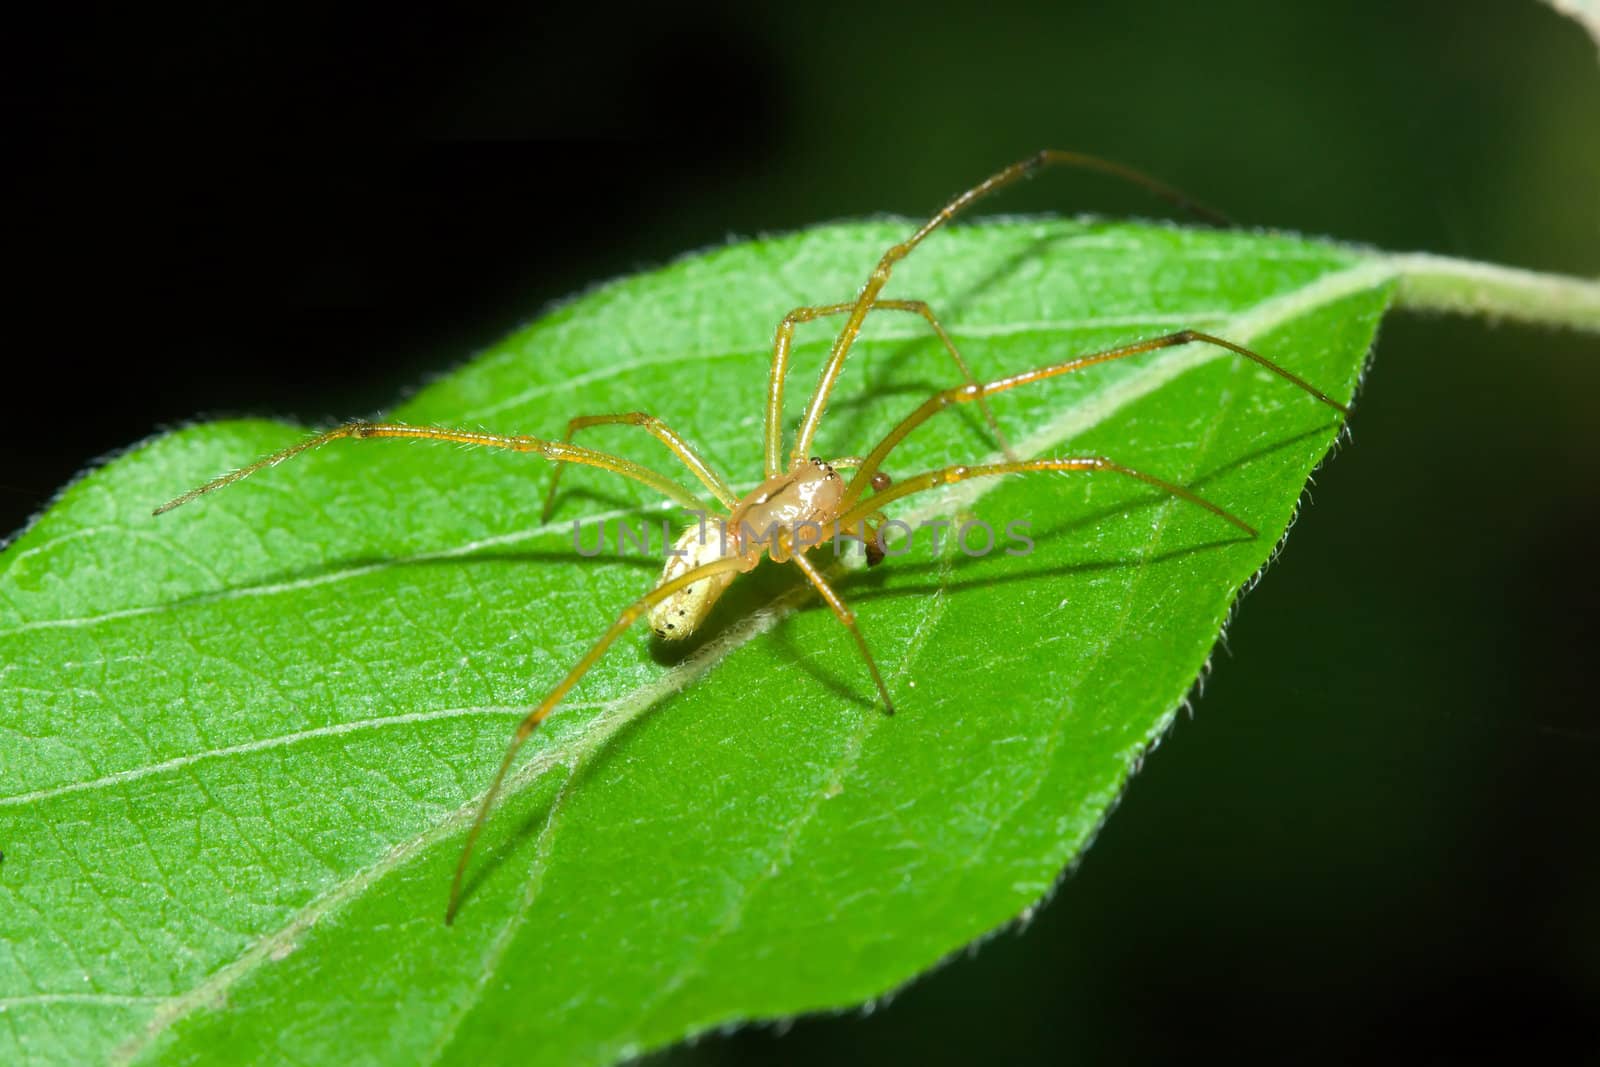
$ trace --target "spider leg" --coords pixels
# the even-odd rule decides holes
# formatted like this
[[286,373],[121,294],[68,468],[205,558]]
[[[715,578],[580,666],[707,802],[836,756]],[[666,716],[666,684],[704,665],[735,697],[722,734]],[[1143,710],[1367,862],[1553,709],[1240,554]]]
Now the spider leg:
[[512,436],[473,430],[410,426],[398,424],[356,421],[318,434],[197,487],[156,508],[154,514],[159,515],[262,470],[332,441],[343,439],[392,438],[444,441],[542,455],[559,463],[573,462],[608,470],[642,483],[689,508],[704,511],[705,505],[682,486],[632,461],[577,446],[524,435]]
[[1350,409],[1303,379],[1248,348],[1215,336],[1192,330],[1181,331],[1093,353],[1055,364],[1026,371],[979,385],[968,384],[947,389],[931,397],[897,425],[864,459],[853,476],[840,503],[841,509],[848,509],[860,496],[887,455],[911,432],[939,411],[953,404],[973,402],[983,397],[1104,363],[1152,351],[1197,342],[1218,346],[1254,362],[1309,394],[1322,403],[1348,416]]
[[858,335],[868,310],[878,302],[878,296],[887,283],[895,263],[909,255],[925,238],[975,202],[1028,176],[1043,167],[1056,165],[1101,172],[1129,181],[1172,203],[1216,223],[1227,225],[1229,220],[1171,187],[1123,165],[1083,154],[1047,149],[1005,168],[952,199],[909,238],[885,251],[850,309],[850,315],[836,339],[798,431],[791,459],[797,463],[809,455],[812,441],[851,346]]
[[1033,460],[968,466],[958,465],[942,468],[902,480],[871,498],[841,512],[836,522],[842,529],[851,527],[888,503],[942,486],[980,477],[1027,473],[1109,471],[1143,482],[1205,510],[1238,528],[1252,538],[1258,536],[1257,530],[1230,512],[1191,490],[1153,475],[1117,463],[1104,457],[1083,457]]
[[521,721],[515,731],[502,761],[483,798],[462,850],[452,883],[445,924],[452,923],[459,906],[461,889],[474,847],[506,777],[521,747],[567,693],[592,668],[615,641],[655,604],[703,579],[719,574],[743,569],[745,561],[736,555],[719,559],[693,568],[658,586],[623,610],[613,624],[590,649]]
[[849,630],[859,649],[878,691],[886,713],[892,715],[894,711],[893,704],[875,661],[869,650],[854,613],[831,587],[817,568],[803,553],[797,551],[789,559],[801,570],[831,608],[839,622]]
[[[851,311],[856,305],[850,302],[829,305],[800,307],[793,310],[780,322],[776,332],[768,392],[764,442],[766,476],[770,478],[781,473],[783,398],[796,324]],[[912,300],[881,300],[873,303],[871,310],[894,310],[918,314],[927,321],[956,365],[963,379],[969,383],[977,383],[969,367],[952,340],[925,302]],[[982,415],[1007,458],[1014,458],[1010,444],[985,403],[980,400]]]
[[[707,489],[730,511],[738,502],[738,497],[723,478],[707,465],[690,444],[659,418],[643,412],[580,416],[570,420],[562,444],[569,445],[577,431],[595,426],[620,424],[640,427],[660,440]],[[547,494],[541,520],[547,522],[554,508],[558,483],[565,466],[564,460],[557,458]]]

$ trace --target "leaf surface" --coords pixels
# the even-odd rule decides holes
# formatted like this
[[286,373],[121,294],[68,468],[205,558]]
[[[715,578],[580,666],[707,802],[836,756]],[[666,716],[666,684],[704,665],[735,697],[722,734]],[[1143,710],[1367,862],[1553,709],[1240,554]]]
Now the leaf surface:
[[[7,1062],[609,1062],[724,1023],[850,1005],[888,991],[1037,904],[1084,848],[1202,670],[1239,589],[1262,567],[1340,425],[1333,411],[1235,356],[1197,344],[1121,361],[994,398],[998,421],[1025,455],[1101,454],[1196,489],[1262,530],[1253,541],[1201,510],[1112,475],[1049,475],[968,482],[894,507],[903,521],[984,519],[1001,544],[980,558],[920,531],[903,557],[841,578],[900,708],[884,717],[852,643],[789,567],[741,577],[688,648],[656,643],[643,626],[620,641],[531,742],[481,846],[463,912],[452,929],[441,921],[450,874],[473,809],[516,721],[659,571],[662,536],[685,521],[639,486],[587,469],[568,470],[554,521],[538,521],[549,469],[540,459],[410,442],[338,442],[159,518],[151,506],[303,436],[304,429],[262,421],[203,424],[150,441],[81,479],[0,556],[0,1047]],[[1343,400],[1351,395],[1392,286],[1390,269],[1359,251],[1290,237],[1084,221],[1010,220],[942,232],[899,269],[886,295],[929,300],[980,377],[993,377],[1187,325],[1249,344]],[[847,299],[904,223],[847,224],[720,249],[608,285],[554,311],[385,414],[400,421],[559,436],[573,414],[647,409],[680,430],[741,490],[759,481],[762,403],[773,326],[791,306]],[[817,442],[825,455],[860,453],[955,372],[916,317],[883,313],[871,317]],[[905,442],[888,465],[895,477],[995,453],[982,421],[966,408],[941,414]],[[669,454],[637,429],[605,427],[582,440],[677,475]],[[788,400],[797,415],[832,334],[802,326]],[[586,544],[648,521],[653,552],[576,554],[574,519]],[[1015,520],[1029,522],[1030,554],[1001,552]]]

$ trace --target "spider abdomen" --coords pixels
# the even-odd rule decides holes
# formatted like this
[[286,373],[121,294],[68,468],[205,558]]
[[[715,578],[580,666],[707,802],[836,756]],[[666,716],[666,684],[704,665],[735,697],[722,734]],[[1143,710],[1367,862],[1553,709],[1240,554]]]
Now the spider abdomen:
[[[681,640],[693,635],[716,601],[731,582],[736,572],[729,571],[707,577],[669,595],[653,606],[649,612],[650,625],[657,635],[667,640]],[[699,566],[721,559],[734,552],[733,543],[719,523],[707,522],[692,525],[679,537],[667,559],[659,584],[664,584]]]

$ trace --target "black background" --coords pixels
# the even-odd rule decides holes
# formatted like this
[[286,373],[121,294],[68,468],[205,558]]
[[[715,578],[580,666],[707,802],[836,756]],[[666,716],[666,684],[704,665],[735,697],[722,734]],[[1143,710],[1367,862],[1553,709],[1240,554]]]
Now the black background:
[[[196,417],[248,412],[316,422],[375,412],[571,292],[729,238],[879,212],[921,214],[993,168],[1045,145],[1097,152],[1147,169],[1254,224],[1594,276],[1600,267],[1600,69],[1593,41],[1533,3],[1180,4],[1119,7],[923,5],[864,13],[854,7],[535,10],[493,6],[426,18],[357,7],[230,4],[205,12],[94,5],[8,16],[8,317],[0,453],[0,532],[16,530],[92,459]],[[1591,1053],[1600,991],[1600,732],[1592,689],[1600,444],[1595,422],[1600,350],[1592,336],[1402,315],[1386,325],[1347,448],[1324,471],[1283,558],[1244,603],[1197,712],[1155,755],[1083,864],[1032,922],[920,980],[879,1009],[705,1040],[673,1061],[1168,1060],[1210,1053],[1333,1061],[1421,1050],[1430,1060]],[[1087,177],[1031,182],[999,210],[1157,214],[1137,193]]]

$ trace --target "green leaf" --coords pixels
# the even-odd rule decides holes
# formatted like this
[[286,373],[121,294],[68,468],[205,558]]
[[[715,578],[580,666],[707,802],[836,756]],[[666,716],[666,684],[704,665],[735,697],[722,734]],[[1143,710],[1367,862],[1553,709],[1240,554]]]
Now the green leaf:
[[[204,424],[150,441],[78,481],[0,557],[0,1057],[9,1062],[481,1062],[606,1063],[721,1024],[855,1004],[884,993],[1035,906],[1084,848],[1201,673],[1238,592],[1264,564],[1340,425],[1331,409],[1229,353],[1196,344],[1117,362],[996,397],[997,419],[1027,455],[1101,454],[1191,487],[1262,529],[1253,541],[1200,509],[1110,474],[976,480],[898,506],[901,519],[1030,520],[1033,553],[973,558],[919,535],[910,554],[842,579],[901,712],[885,717],[851,641],[789,568],[765,567],[735,583],[696,644],[664,647],[642,628],[621,640],[530,743],[481,847],[455,927],[441,923],[450,874],[473,810],[516,721],[658,572],[662,522],[683,523],[639,486],[585,468],[568,471],[554,522],[538,521],[550,469],[538,458],[405,442],[338,442],[159,518],[151,506],[304,435],[300,428],[259,421]],[[1352,394],[1396,271],[1370,254],[1290,237],[1091,222],[1005,221],[942,232],[899,269],[888,295],[928,299],[982,378],[1189,326],[1250,344],[1343,400]],[[678,428],[742,489],[758,481],[767,355],[775,322],[790,306],[847,299],[903,223],[851,224],[725,248],[606,286],[546,316],[387,414],[398,420],[558,436],[575,414],[646,409]],[[884,312],[871,318],[818,440],[827,455],[860,453],[954,371],[919,319]],[[936,417],[892,456],[894,476],[993,454],[983,423],[965,407]],[[573,551],[573,519],[656,523],[652,554],[582,558]],[[607,427],[586,439],[676,475],[668,454],[638,430]],[[831,335],[822,323],[803,328],[789,400],[797,414]]]

